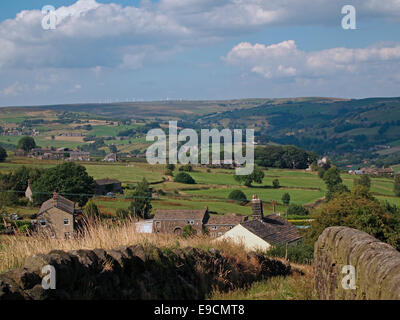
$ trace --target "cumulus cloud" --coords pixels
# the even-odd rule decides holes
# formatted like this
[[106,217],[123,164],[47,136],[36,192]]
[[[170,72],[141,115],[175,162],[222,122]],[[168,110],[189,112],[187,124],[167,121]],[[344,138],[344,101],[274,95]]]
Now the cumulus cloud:
[[[43,16],[41,10],[26,10],[18,13],[15,19],[9,19],[0,23],[0,68],[25,67],[54,67],[93,68],[97,66],[108,67],[124,67],[140,68],[145,63],[188,47],[221,41],[228,35],[246,34],[270,25],[317,24],[339,24],[342,2],[338,0],[318,0],[314,1],[304,0],[189,0],[185,1],[175,0],[162,0],[158,2],[143,1],[140,7],[98,3],[94,0],[78,0],[74,5],[61,7],[56,10],[57,21],[56,30],[42,30],[41,23]],[[373,0],[354,0],[353,4],[357,9],[357,18],[370,17],[400,20],[400,0],[392,0],[379,1]],[[291,74],[295,70],[285,70],[282,65],[282,71]]]
[[384,75],[393,70],[394,66],[394,62],[400,62],[400,45],[386,46],[381,46],[377,45],[365,48],[356,49],[340,48],[335,48],[317,51],[306,52],[299,49],[293,39],[275,44],[268,45],[260,44],[253,44],[246,42],[240,43],[231,49],[231,51],[222,59],[228,63],[241,68],[246,71],[250,71],[260,75],[268,79],[277,78],[327,78],[339,74],[358,75],[363,73],[367,73],[371,75]]

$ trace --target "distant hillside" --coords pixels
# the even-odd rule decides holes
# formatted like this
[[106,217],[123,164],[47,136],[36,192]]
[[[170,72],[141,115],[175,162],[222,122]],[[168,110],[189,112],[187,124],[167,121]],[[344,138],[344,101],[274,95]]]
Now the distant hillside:
[[[17,123],[26,119],[26,115],[47,111],[49,119],[58,119],[62,113],[75,114],[76,119],[91,118],[119,120],[130,119],[148,121],[156,121],[155,125],[174,119],[180,120],[180,125],[197,129],[210,127],[225,128],[254,128],[256,132],[256,141],[261,144],[271,143],[292,144],[320,154],[328,155],[341,165],[360,165],[372,161],[379,165],[400,163],[400,98],[339,99],[339,98],[308,97],[304,98],[224,100],[218,101],[171,101],[135,102],[104,104],[59,105],[12,108],[0,108],[0,118]],[[38,119],[43,119],[41,115]]]

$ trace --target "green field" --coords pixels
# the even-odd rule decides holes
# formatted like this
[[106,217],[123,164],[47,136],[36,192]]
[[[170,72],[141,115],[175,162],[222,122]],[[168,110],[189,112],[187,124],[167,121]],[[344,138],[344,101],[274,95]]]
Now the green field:
[[[255,184],[251,187],[242,186],[233,178],[234,170],[220,169],[213,169],[209,170],[195,166],[195,171],[190,173],[197,183],[193,185],[187,185],[170,181],[164,176],[165,169],[163,165],[150,165],[146,163],[130,162],[113,164],[98,162],[82,163],[94,179],[113,178],[120,180],[124,185],[133,184],[138,182],[145,178],[151,183],[154,190],[163,190],[167,195],[153,201],[152,205],[154,209],[162,208],[167,209],[201,209],[208,205],[210,211],[222,214],[228,213],[251,214],[251,206],[227,200],[231,190],[240,189],[246,194],[248,201],[255,194],[265,202],[267,214],[272,212],[271,200],[279,202],[275,212],[285,213],[287,207],[282,204],[282,194],[289,193],[292,204],[309,205],[324,197],[326,190],[325,184],[316,174],[300,170],[269,169],[265,171],[265,176],[262,184]],[[385,178],[372,178],[371,190],[378,199],[400,205],[400,198],[394,197],[393,188],[393,179]],[[23,165],[44,168],[49,168],[63,162],[59,161],[45,161],[23,158],[10,158],[10,160],[0,164],[0,173],[6,173]],[[123,197],[117,199],[95,198],[101,209],[104,213],[113,214],[117,208],[127,208],[130,202]],[[352,188],[354,176],[343,173],[342,177],[345,184],[350,188]],[[273,179],[278,179],[281,187],[277,189],[272,188]],[[30,214],[36,209],[24,210],[20,207],[18,212]]]

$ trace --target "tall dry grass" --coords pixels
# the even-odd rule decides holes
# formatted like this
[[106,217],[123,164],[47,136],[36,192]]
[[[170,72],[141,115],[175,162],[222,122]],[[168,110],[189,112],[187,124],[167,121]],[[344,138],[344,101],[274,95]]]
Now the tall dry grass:
[[214,248],[224,252],[238,261],[246,259],[247,255],[243,247],[226,241],[214,241],[206,236],[200,236],[192,238],[179,238],[174,235],[162,234],[143,234],[136,232],[135,221],[126,221],[117,226],[111,226],[99,223],[92,223],[88,225],[84,232],[77,237],[69,240],[59,239],[53,239],[46,237],[36,235],[26,236],[19,235],[15,236],[0,237],[0,274],[10,269],[18,268],[23,266],[25,259],[29,256],[40,253],[47,253],[53,250],[60,250],[67,251],[81,249],[93,249],[97,248],[110,249],[122,246],[138,244],[146,245],[154,245],[158,247],[185,247],[189,246],[204,249]]

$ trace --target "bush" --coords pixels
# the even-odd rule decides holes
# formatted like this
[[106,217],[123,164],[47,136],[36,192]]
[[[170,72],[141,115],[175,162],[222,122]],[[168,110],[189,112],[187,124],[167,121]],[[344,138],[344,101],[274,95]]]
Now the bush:
[[273,187],[273,188],[277,189],[280,188],[280,183],[278,179],[274,179],[272,183]]
[[[312,264],[314,249],[313,245],[308,245],[301,243],[297,245],[289,245],[288,248],[288,257],[287,255],[288,260],[295,263],[306,264]],[[271,257],[276,257],[285,258],[286,248],[285,244],[280,246],[276,246],[271,248],[266,254]]]
[[193,170],[193,169],[192,165],[188,164],[185,165],[180,167],[179,170],[179,171],[184,172],[192,172]]
[[175,165],[173,164],[167,164],[166,167],[167,170],[174,171],[175,169]]
[[164,174],[167,176],[173,176],[173,171],[169,169],[166,169]]
[[288,215],[298,215],[302,216],[309,215],[309,211],[304,207],[300,205],[295,204],[291,204],[288,209]]
[[290,201],[291,197],[290,199],[290,194],[288,193],[286,193],[282,195],[282,200],[283,204],[288,205],[289,205]]
[[196,183],[194,179],[187,173],[185,172],[180,172],[175,176],[174,181],[177,182],[187,184],[194,184]]
[[187,238],[195,236],[197,233],[195,229],[190,225],[187,225],[183,228],[182,233],[182,237]]
[[231,200],[247,202],[247,198],[245,194],[240,190],[234,190],[229,194],[228,198]]
[[120,208],[119,207],[116,211],[116,214],[117,218],[121,219],[125,219],[129,217],[130,215],[130,214],[129,210]]

